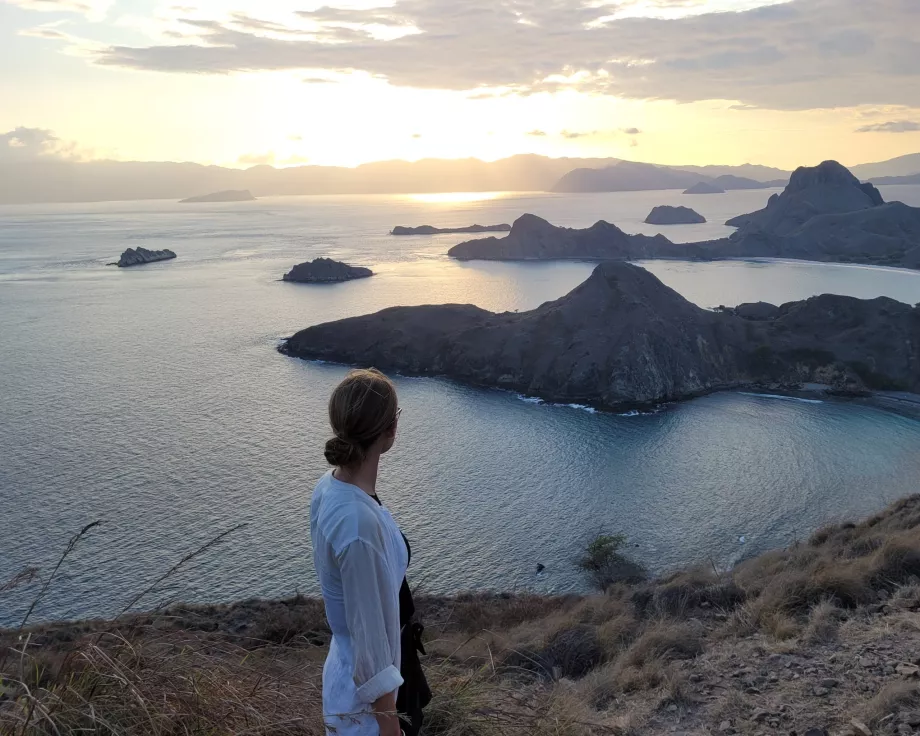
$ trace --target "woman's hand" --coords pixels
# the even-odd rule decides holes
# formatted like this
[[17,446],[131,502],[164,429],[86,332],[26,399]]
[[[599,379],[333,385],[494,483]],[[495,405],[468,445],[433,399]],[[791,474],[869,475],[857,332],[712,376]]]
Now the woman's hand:
[[373,703],[373,710],[379,726],[380,736],[401,736],[402,732],[399,719],[396,713],[396,692],[392,692],[381,697]]

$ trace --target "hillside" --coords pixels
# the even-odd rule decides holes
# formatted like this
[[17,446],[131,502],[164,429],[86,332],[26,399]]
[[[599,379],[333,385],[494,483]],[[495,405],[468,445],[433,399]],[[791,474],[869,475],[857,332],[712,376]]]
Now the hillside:
[[[832,524],[786,550],[774,550],[723,573],[706,565],[677,572],[651,582],[609,585],[597,595],[553,597],[521,593],[419,598],[428,655],[422,658],[436,697],[427,711],[427,736],[638,736],[642,734],[799,734],[855,736],[910,736],[920,728],[920,496],[913,496],[862,522]],[[320,675],[330,636],[320,601],[299,596],[285,601],[251,600],[228,606],[175,605],[162,612],[127,616],[118,620],[52,624],[0,635],[0,733],[37,735],[91,733],[155,736],[178,734],[257,734],[321,736]]]

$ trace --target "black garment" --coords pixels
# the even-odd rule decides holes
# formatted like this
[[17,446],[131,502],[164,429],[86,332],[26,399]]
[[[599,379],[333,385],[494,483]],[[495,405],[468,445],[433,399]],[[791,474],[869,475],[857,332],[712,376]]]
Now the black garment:
[[[401,674],[404,681],[398,690],[396,706],[400,719],[403,732],[406,736],[416,736],[420,733],[423,721],[423,709],[431,702],[432,694],[428,684],[418,654],[426,654],[423,646],[422,635],[424,628],[421,623],[414,620],[415,608],[411,590],[405,577],[399,592],[399,608],[401,631]],[[412,553],[408,539],[403,535],[410,564]],[[374,500],[382,505],[378,497],[373,495]]]

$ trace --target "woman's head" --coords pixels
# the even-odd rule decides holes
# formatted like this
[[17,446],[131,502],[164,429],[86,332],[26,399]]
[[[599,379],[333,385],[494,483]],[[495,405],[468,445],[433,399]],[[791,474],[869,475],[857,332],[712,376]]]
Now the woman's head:
[[352,370],[333,392],[329,402],[329,417],[334,436],[326,444],[324,456],[331,465],[353,468],[361,465],[372,448],[383,453],[390,449],[395,439],[396,427],[399,409],[395,387],[389,379],[376,369]]

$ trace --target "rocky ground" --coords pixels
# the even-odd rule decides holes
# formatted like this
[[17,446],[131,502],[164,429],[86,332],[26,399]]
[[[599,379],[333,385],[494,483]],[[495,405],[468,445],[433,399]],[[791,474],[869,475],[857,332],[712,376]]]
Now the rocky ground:
[[[481,595],[421,597],[418,604],[427,627],[425,666],[434,691],[426,733],[435,736],[714,734],[762,736],[905,736],[920,733],[920,496],[914,496],[863,522],[832,525],[815,533],[811,540],[749,560],[727,573],[696,567],[653,581],[627,585],[596,576],[606,591],[593,596]],[[230,606],[175,606],[165,612],[127,616],[116,621],[63,623],[0,633],[0,734],[321,734],[320,674],[329,638],[320,601],[299,597],[285,601],[248,601]]]

